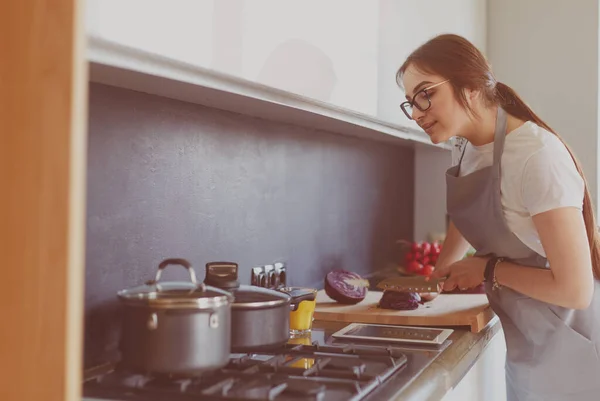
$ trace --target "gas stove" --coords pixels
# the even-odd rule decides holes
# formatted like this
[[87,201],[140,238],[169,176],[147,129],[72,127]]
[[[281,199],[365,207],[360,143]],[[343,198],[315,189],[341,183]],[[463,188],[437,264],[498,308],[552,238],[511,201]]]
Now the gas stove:
[[229,363],[222,369],[195,377],[159,376],[124,370],[117,364],[90,374],[83,386],[84,401],[104,400],[109,401],[168,400],[172,401],[195,400],[215,401],[220,400],[259,400],[292,401],[301,400],[330,401],[380,399],[381,390],[398,392],[436,358],[444,347],[436,349],[404,348],[383,344],[342,342],[331,337],[326,339],[324,333],[317,330],[307,337],[293,338],[281,349],[249,354],[231,354]]

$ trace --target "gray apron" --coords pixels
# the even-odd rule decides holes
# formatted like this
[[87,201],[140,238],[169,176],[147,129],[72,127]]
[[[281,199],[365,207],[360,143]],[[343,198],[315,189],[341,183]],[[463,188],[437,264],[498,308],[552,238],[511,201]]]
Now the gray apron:
[[[493,290],[490,283],[486,283],[486,292],[491,306],[500,319],[505,336],[507,351],[505,368],[508,401],[596,401],[600,399],[600,282],[595,279],[595,290],[592,304],[586,310],[572,310],[539,301],[505,287]],[[476,251],[476,256],[493,255],[505,257],[518,264],[540,268],[548,268],[547,260],[520,241],[507,226],[501,203],[501,162],[506,132],[506,112],[499,107],[497,117],[494,144],[493,165],[461,177],[459,173],[464,151],[458,164],[446,172],[447,192],[447,210],[450,218],[460,232]]]

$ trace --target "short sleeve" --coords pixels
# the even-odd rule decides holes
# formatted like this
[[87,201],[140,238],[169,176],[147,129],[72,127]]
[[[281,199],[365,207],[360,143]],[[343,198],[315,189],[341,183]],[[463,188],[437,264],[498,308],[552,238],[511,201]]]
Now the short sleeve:
[[584,188],[584,182],[577,170],[573,160],[565,146],[558,140],[547,141],[544,146],[533,154],[526,163],[523,171],[522,192],[523,203],[531,216],[554,209],[564,207],[575,207],[581,210],[583,206]]

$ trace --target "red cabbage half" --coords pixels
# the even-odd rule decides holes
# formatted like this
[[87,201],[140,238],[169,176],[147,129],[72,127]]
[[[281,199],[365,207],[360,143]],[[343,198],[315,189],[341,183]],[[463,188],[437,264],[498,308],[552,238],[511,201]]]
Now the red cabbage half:
[[362,280],[361,276],[356,273],[342,270],[336,270],[327,274],[325,278],[325,291],[328,296],[338,302],[344,304],[357,304],[365,298],[367,293],[367,287],[354,285],[346,282],[346,280]]
[[414,292],[405,292],[389,290],[384,291],[379,303],[379,307],[384,309],[407,310],[413,310],[418,308],[421,302],[421,298],[419,294]]

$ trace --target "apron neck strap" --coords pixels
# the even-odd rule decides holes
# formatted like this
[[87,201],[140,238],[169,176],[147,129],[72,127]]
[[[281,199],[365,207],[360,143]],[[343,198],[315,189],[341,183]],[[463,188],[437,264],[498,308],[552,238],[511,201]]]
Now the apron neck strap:
[[494,166],[500,166],[501,157],[503,152],[505,140],[507,124],[507,117],[506,113],[502,107],[498,107],[497,114],[495,131],[494,135],[493,162]]
[[[499,171],[501,158],[503,152],[505,140],[507,124],[507,115],[503,108],[498,107],[497,112],[496,123],[494,137],[493,160],[493,167]],[[457,176],[459,175],[460,169],[462,162],[466,149],[468,142],[466,142],[463,147],[457,166],[458,168]]]

